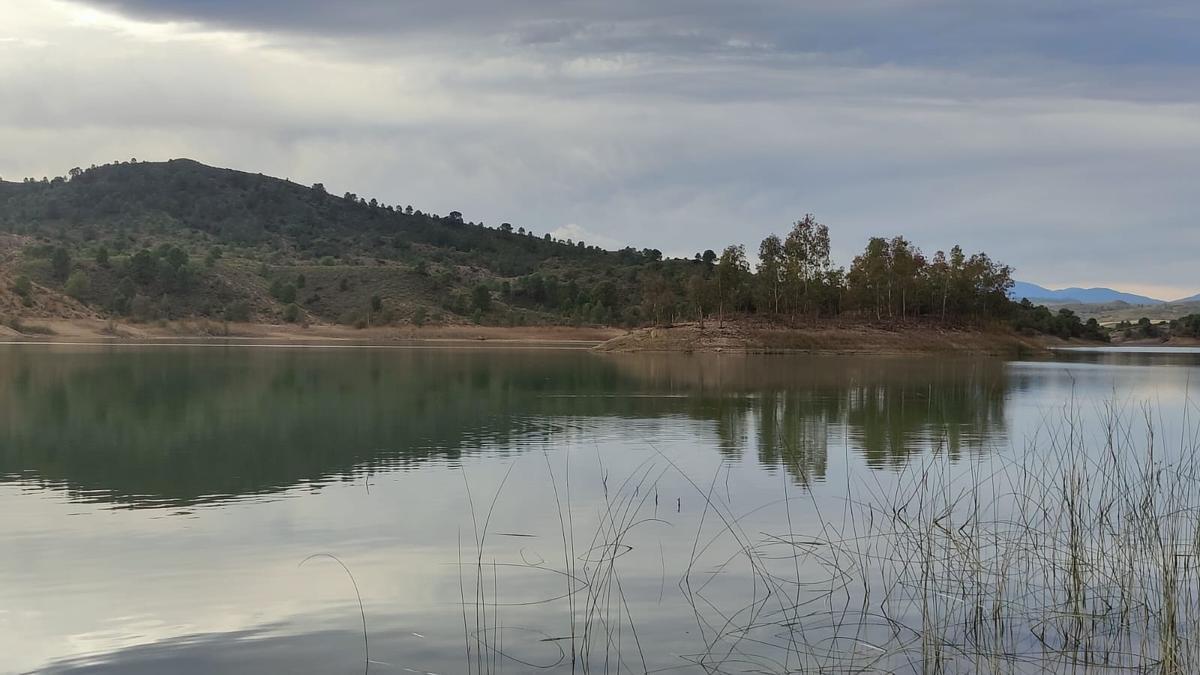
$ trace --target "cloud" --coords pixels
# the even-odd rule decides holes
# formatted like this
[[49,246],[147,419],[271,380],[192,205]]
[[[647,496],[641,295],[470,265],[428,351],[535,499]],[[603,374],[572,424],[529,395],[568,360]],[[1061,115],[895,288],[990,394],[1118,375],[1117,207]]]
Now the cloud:
[[958,243],[1016,265],[1021,276],[1050,284],[1145,285],[1196,292],[1189,252],[1200,242],[1191,218],[1200,202],[1188,179],[1200,170],[1199,48],[1183,37],[1196,27],[1197,12],[1184,4],[982,2],[966,6],[931,0],[814,2],[689,0],[588,2],[237,2],[99,0],[88,4],[52,2],[17,9],[0,5],[0,25],[22,42],[0,43],[0,176],[59,175],[72,166],[123,158],[158,159],[181,156],[325,185],[441,213],[460,209],[471,221],[504,222],[577,240],[686,252],[757,241],[810,211],[832,227],[837,258],[846,263],[871,235],[907,234],[928,251]]

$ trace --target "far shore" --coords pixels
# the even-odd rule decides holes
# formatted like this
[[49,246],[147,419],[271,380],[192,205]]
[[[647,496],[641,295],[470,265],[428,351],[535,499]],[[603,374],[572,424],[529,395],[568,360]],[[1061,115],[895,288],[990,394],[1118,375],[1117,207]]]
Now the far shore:
[[0,324],[0,340],[43,341],[61,343],[95,342],[128,343],[155,343],[175,340],[192,341],[267,341],[302,344],[386,344],[404,342],[490,343],[494,344],[533,345],[567,344],[589,349],[623,333],[622,329],[603,327],[435,325],[417,326],[384,326],[359,329],[340,325],[313,325],[245,323],[227,323],[203,319],[145,323],[112,322],[92,319],[30,318],[21,320],[20,331]]
[[[468,325],[384,326],[359,329],[350,326],[243,323],[226,323],[202,319],[147,323],[131,323],[79,318],[31,318],[20,321],[19,330],[0,324],[0,341],[119,344],[215,343],[230,342],[252,344],[270,342],[300,346],[341,345],[437,344],[467,346],[592,349],[612,353],[647,352],[764,354],[773,353],[914,355],[919,354],[970,354],[1003,356],[1045,354],[1054,347],[1099,346],[1103,343],[1062,340],[1048,336],[1028,337],[1004,329],[954,328],[922,324],[891,327],[840,322],[793,328],[755,322],[735,321],[680,324],[631,330],[596,326],[490,326]],[[1178,346],[1195,346],[1199,340]]]
[[1087,346],[1095,343],[1076,340],[1068,341],[1046,336],[1028,337],[1004,328],[952,327],[923,323],[893,325],[835,322],[793,328],[758,322],[728,321],[687,324],[639,329],[608,341],[597,349],[612,352],[698,352],[767,353],[872,354],[884,355],[967,354],[1004,356],[1042,354],[1057,346]]

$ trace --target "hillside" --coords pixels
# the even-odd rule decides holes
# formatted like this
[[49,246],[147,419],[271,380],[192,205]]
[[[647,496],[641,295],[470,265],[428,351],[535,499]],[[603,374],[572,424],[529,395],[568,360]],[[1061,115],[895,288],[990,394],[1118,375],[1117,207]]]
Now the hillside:
[[836,320],[882,327],[922,325],[955,328],[1008,326],[1025,334],[1048,333],[1064,338],[1104,339],[1096,323],[1085,324],[1077,315],[1010,301],[1011,269],[982,252],[968,253],[958,246],[927,255],[902,236],[872,237],[847,269],[832,263],[829,228],[808,214],[783,235],[768,235],[757,248],[757,270],[741,243],[699,253],[690,259],[666,259],[654,249],[609,251],[504,223],[494,228],[466,220],[458,211],[443,216],[350,194],[330,195],[320,183],[310,186],[181,159],[158,163],[132,161],[69,171],[63,178],[0,182],[0,318],[16,331],[25,317],[146,323],[200,319],[234,323],[342,325],[360,327],[443,325],[600,325],[632,327],[741,317],[786,327]]
[[1135,322],[1144,317],[1156,321],[1166,321],[1200,313],[1200,300],[1175,301],[1149,306],[1138,306],[1121,303],[1105,304],[1069,304],[1061,307],[1072,311],[1084,318],[1094,318],[1104,324],[1113,324],[1123,321]]
[[[67,179],[0,183],[0,232],[10,233],[0,240],[0,312],[19,311],[27,316],[111,315],[146,320],[204,317],[267,322],[304,321],[354,324],[408,322],[560,323],[564,322],[633,323],[640,321],[639,295],[628,290],[648,263],[662,265],[658,251],[603,251],[580,242],[559,242],[507,224],[493,230],[464,220],[458,212],[440,216],[406,206],[385,205],[350,194],[330,196],[321,185],[303,186],[281,179],[206,166],[187,159],[160,163],[123,163],[72,171]],[[18,276],[28,277],[28,292],[13,289]]]

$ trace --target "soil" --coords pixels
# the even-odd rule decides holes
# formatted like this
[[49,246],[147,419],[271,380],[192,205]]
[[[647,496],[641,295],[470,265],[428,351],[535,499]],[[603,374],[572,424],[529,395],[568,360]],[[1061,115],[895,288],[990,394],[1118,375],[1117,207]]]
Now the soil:
[[395,326],[359,329],[334,325],[315,325],[307,327],[290,324],[225,323],[205,320],[190,320],[141,324],[90,319],[22,318],[20,333],[9,326],[0,326],[0,336],[10,339],[18,338],[62,342],[101,341],[124,342],[179,340],[266,340],[303,343],[387,343],[403,341],[478,342],[521,344],[541,344],[564,343],[590,348],[622,333],[619,329],[583,327],[534,326],[518,327],[472,326]]
[[843,324],[820,325],[792,328],[756,323],[726,321],[723,326],[710,322],[703,327],[695,323],[636,330],[602,344],[596,349],[615,352],[651,352],[655,351],[684,352],[785,353],[794,352],[852,354],[859,353],[882,354],[967,353],[1005,355],[1046,352],[1050,347],[1088,344],[1048,338],[1031,338],[1003,329],[957,328],[923,325],[884,326]]

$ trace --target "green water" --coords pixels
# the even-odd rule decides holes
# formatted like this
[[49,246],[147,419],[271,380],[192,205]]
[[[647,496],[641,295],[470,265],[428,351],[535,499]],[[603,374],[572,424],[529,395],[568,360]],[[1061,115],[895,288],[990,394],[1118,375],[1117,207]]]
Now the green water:
[[[570,672],[571,609],[560,572],[604,569],[592,547],[605,523],[630,523],[603,602],[610,671],[667,668],[696,673],[709,626],[680,582],[684,570],[710,569],[707,605],[738,604],[744,577],[696,554],[714,494],[746,519],[748,533],[823,527],[851,499],[888,489],[907,468],[934,459],[954,471],[972,471],[1016,453],[1066,404],[1086,409],[1102,400],[1154,401],[1168,429],[1186,424],[1189,382],[1200,376],[1200,355],[1065,354],[1049,362],[1010,362],[980,359],[601,355],[583,351],[0,345],[0,672],[363,672],[362,617],[351,580],[333,558],[308,556],[331,553],[353,573],[368,625],[371,672],[468,672],[466,644],[484,644],[494,672]],[[755,510],[782,499],[798,499],[803,508]],[[487,602],[474,601],[482,561]],[[483,555],[476,553],[490,511]]]

